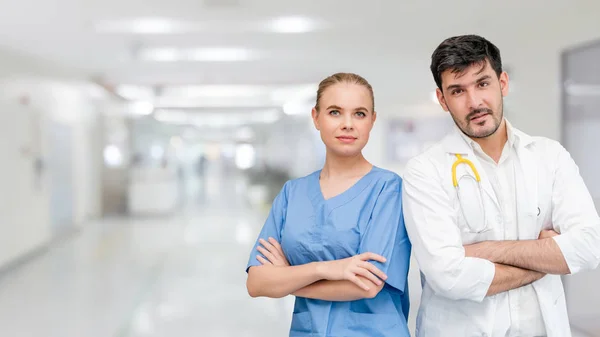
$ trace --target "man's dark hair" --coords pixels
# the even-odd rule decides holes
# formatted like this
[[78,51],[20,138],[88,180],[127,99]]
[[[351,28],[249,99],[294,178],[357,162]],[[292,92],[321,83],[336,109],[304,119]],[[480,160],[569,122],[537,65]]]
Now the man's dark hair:
[[438,88],[442,91],[442,83],[441,76],[446,70],[450,70],[454,73],[463,73],[470,65],[479,64],[485,66],[486,62],[490,64],[491,68],[495,71],[498,77],[502,74],[502,65],[500,51],[496,46],[481,36],[473,35],[462,35],[448,38],[441,43],[432,54],[430,68]]

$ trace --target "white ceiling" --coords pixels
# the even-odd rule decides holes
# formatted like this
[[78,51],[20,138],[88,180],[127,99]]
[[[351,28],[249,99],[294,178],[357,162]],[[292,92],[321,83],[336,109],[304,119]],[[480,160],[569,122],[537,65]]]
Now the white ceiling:
[[[447,36],[471,32],[485,35],[502,46],[519,40],[525,43],[544,35],[544,29],[574,10],[575,2],[580,9],[587,3],[567,0],[495,1],[472,1],[318,0],[120,0],[0,0],[8,10],[0,10],[0,45],[47,59],[77,69],[86,78],[100,78],[111,84],[156,85],[256,85],[273,86],[314,84],[325,76],[337,71],[352,71],[363,75],[374,84],[377,98],[406,100],[416,104],[429,99],[433,83],[428,70],[430,54],[437,44]],[[259,55],[255,60],[238,62],[152,62],[135,59],[135,51],[153,47],[190,48],[218,47],[247,48]],[[98,25],[106,22],[135,20],[140,18],[159,18],[176,20],[193,24],[191,31],[172,34],[138,34],[123,32],[98,32]],[[300,15],[316,20],[322,25],[315,31],[303,34],[285,34],[270,32],[263,28],[269,21],[279,17]]]

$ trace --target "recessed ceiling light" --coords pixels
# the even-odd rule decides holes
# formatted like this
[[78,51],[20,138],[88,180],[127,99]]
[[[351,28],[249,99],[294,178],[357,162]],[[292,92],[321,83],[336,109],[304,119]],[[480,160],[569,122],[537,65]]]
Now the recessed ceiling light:
[[145,101],[137,101],[130,104],[130,110],[133,114],[138,115],[149,115],[153,112],[154,108],[153,104],[149,102]]
[[116,94],[128,100],[153,100],[154,96],[153,88],[134,85],[118,85],[115,89]]
[[306,33],[312,31],[316,29],[316,23],[312,20],[308,18],[299,16],[292,16],[288,17],[283,17],[272,20],[269,25],[269,29],[274,32],[281,33]]
[[102,33],[115,33],[138,34],[166,34],[187,33],[197,31],[201,28],[198,24],[184,21],[158,17],[148,17],[146,18],[142,18],[115,20],[108,20],[100,22],[95,27],[97,32]]
[[179,124],[184,124],[189,123],[190,119],[190,114],[184,111],[174,110],[157,109],[154,114],[154,118],[158,121],[166,123]]
[[183,57],[181,51],[175,48],[152,48],[150,49],[146,49],[139,51],[137,56],[144,61],[167,62],[173,62],[182,61]]
[[306,102],[304,103],[291,102],[283,105],[283,110],[286,115],[303,115],[310,116],[311,111],[314,106],[314,105]]
[[241,48],[200,48],[182,49],[166,47],[164,48],[149,48],[143,49],[138,52],[138,57],[142,60],[148,61],[165,62],[191,61],[206,62],[229,62],[244,61],[252,59],[256,57],[255,53],[249,50]]
[[246,49],[240,48],[200,48],[196,49],[189,50],[189,59],[196,61],[243,61],[251,59],[253,57],[253,53]]
[[248,124],[267,124],[275,122],[280,118],[280,112],[276,109],[258,110],[249,112],[215,113],[203,113],[199,114],[191,110],[186,111],[174,109],[157,109],[153,117],[158,121],[171,124],[184,124],[193,125],[199,127],[229,127],[240,126]]
[[162,97],[253,97],[268,94],[268,88],[262,86],[246,85],[190,85],[188,86],[172,86],[163,88],[162,93]]

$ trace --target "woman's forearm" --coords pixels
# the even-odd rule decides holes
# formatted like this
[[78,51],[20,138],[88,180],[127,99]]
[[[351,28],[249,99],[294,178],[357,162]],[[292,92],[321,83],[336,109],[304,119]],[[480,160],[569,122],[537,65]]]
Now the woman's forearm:
[[253,297],[261,297],[280,298],[291,294],[305,287],[323,279],[323,262],[313,262],[311,263],[295,266],[286,266],[264,265],[251,267],[248,273],[247,285],[248,293]]
[[351,281],[343,280],[338,281],[322,280],[316,282],[302,288],[292,293],[295,296],[322,300],[331,301],[350,301],[375,297],[383,287],[383,283],[379,286],[375,285],[369,280],[360,276],[358,276],[370,289],[367,291],[361,288]]

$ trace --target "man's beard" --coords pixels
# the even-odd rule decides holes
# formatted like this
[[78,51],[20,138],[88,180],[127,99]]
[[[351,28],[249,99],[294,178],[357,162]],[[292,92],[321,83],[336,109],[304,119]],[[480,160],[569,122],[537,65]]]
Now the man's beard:
[[[500,114],[500,118],[496,118],[493,110],[487,108],[483,108],[475,109],[468,114],[465,118],[465,122],[464,127],[458,122],[453,113],[449,110],[452,117],[455,123],[462,132],[466,135],[472,138],[476,138],[480,139],[482,138],[486,138],[492,135],[497,131],[501,124],[503,117],[503,104],[501,104],[499,108]],[[470,127],[471,122],[471,118],[476,115],[482,113],[486,113],[490,115],[494,124],[492,129],[482,134],[475,133]]]

